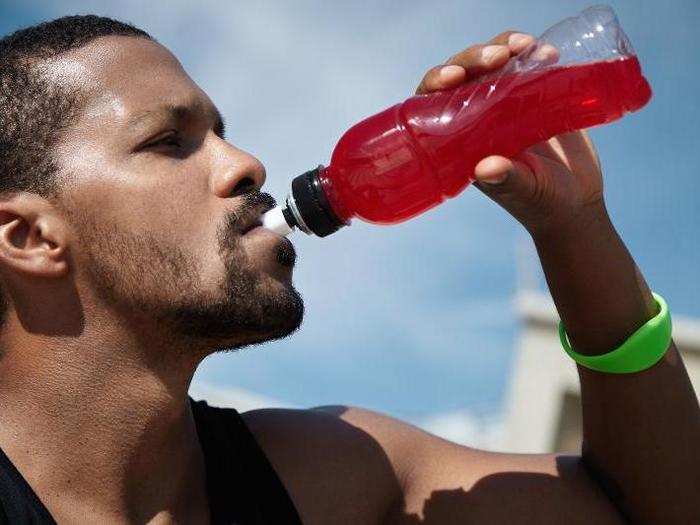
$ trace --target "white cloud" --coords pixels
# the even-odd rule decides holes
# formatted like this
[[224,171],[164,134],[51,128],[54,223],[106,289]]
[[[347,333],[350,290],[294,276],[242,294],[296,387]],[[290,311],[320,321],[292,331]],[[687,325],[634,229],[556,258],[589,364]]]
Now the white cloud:
[[[500,450],[504,441],[504,426],[500,415],[496,413],[497,407],[482,407],[481,414],[468,410],[463,410],[434,414],[414,421],[415,425],[430,433],[456,443],[486,450]],[[276,399],[240,388],[218,386],[205,381],[194,380],[190,388],[189,393],[195,400],[204,399],[212,406],[235,408],[240,413],[263,408],[299,408],[290,403]]]
[[235,408],[239,412],[244,412],[264,408],[295,408],[293,404],[289,403],[261,394],[244,389],[233,387],[224,387],[196,379],[192,383],[189,390],[189,395],[196,400],[205,400],[212,406]]

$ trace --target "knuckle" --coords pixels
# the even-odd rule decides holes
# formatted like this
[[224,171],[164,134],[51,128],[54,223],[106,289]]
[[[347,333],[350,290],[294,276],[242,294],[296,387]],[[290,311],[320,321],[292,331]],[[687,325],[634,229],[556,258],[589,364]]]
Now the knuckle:
[[429,69],[428,74],[429,76],[433,77],[439,74],[440,70],[444,67],[441,63],[440,65],[436,65]]
[[477,44],[479,45],[474,45],[466,49],[457,55],[455,55],[453,63],[457,65],[460,65],[466,68],[472,67],[477,64],[478,64],[481,51],[485,45],[481,44]]
[[420,93],[434,89],[441,66],[435,66],[427,71],[416,89],[416,93]]
[[506,45],[509,44],[509,40],[512,34],[522,34],[530,36],[527,32],[520,30],[514,29],[510,29],[503,32],[498,35],[491,40],[492,43],[498,43]]
[[493,38],[492,41],[503,41],[507,40],[509,36],[518,31],[512,30],[508,30],[500,33]]
[[429,70],[426,74],[423,80],[425,80],[422,82],[426,85],[433,85],[437,79],[439,73],[439,69],[438,67],[434,67]]

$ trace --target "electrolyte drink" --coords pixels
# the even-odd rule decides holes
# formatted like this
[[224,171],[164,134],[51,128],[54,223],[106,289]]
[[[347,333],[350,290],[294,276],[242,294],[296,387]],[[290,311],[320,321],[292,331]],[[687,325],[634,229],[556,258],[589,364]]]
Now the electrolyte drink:
[[460,193],[472,181],[475,166],[484,157],[495,154],[511,157],[530,146],[559,134],[611,122],[641,108],[651,99],[651,89],[641,71],[639,62],[611,9],[605,6],[596,6],[551,28],[528,50],[515,57],[499,71],[450,90],[412,97],[362,121],[349,129],[337,143],[328,166],[321,166],[295,178],[285,205],[269,212],[263,220],[266,226],[286,235],[295,225],[307,233],[325,236],[348,224],[353,217],[376,224],[392,224],[407,220]]

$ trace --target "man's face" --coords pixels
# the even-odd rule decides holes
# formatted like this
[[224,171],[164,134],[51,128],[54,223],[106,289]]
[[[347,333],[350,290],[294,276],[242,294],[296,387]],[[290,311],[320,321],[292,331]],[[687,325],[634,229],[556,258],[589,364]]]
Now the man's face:
[[105,305],[133,319],[163,322],[180,336],[207,342],[217,347],[235,347],[286,335],[300,326],[304,304],[290,281],[296,253],[288,240],[262,228],[248,230],[272,204],[272,198],[258,190],[264,180],[264,169],[257,160],[223,140],[223,131],[218,112],[204,92],[189,78],[175,57],[159,44],[144,39],[128,37],[106,37],[58,57],[47,65],[46,76],[87,93],[84,112],[57,148],[56,157],[60,172],[66,179],[59,199],[75,233],[72,252],[78,278],[95,292]]

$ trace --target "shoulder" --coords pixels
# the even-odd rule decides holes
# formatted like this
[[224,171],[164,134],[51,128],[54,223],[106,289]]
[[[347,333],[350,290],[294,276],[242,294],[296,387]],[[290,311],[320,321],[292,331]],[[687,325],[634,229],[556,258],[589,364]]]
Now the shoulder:
[[410,449],[416,442],[410,437],[422,431],[388,416],[364,409],[344,406],[327,406],[304,410],[282,409],[263,409],[242,413],[243,419],[283,481],[299,510],[305,523],[375,523],[387,515],[393,505],[401,499],[408,471],[406,459],[411,457]]

